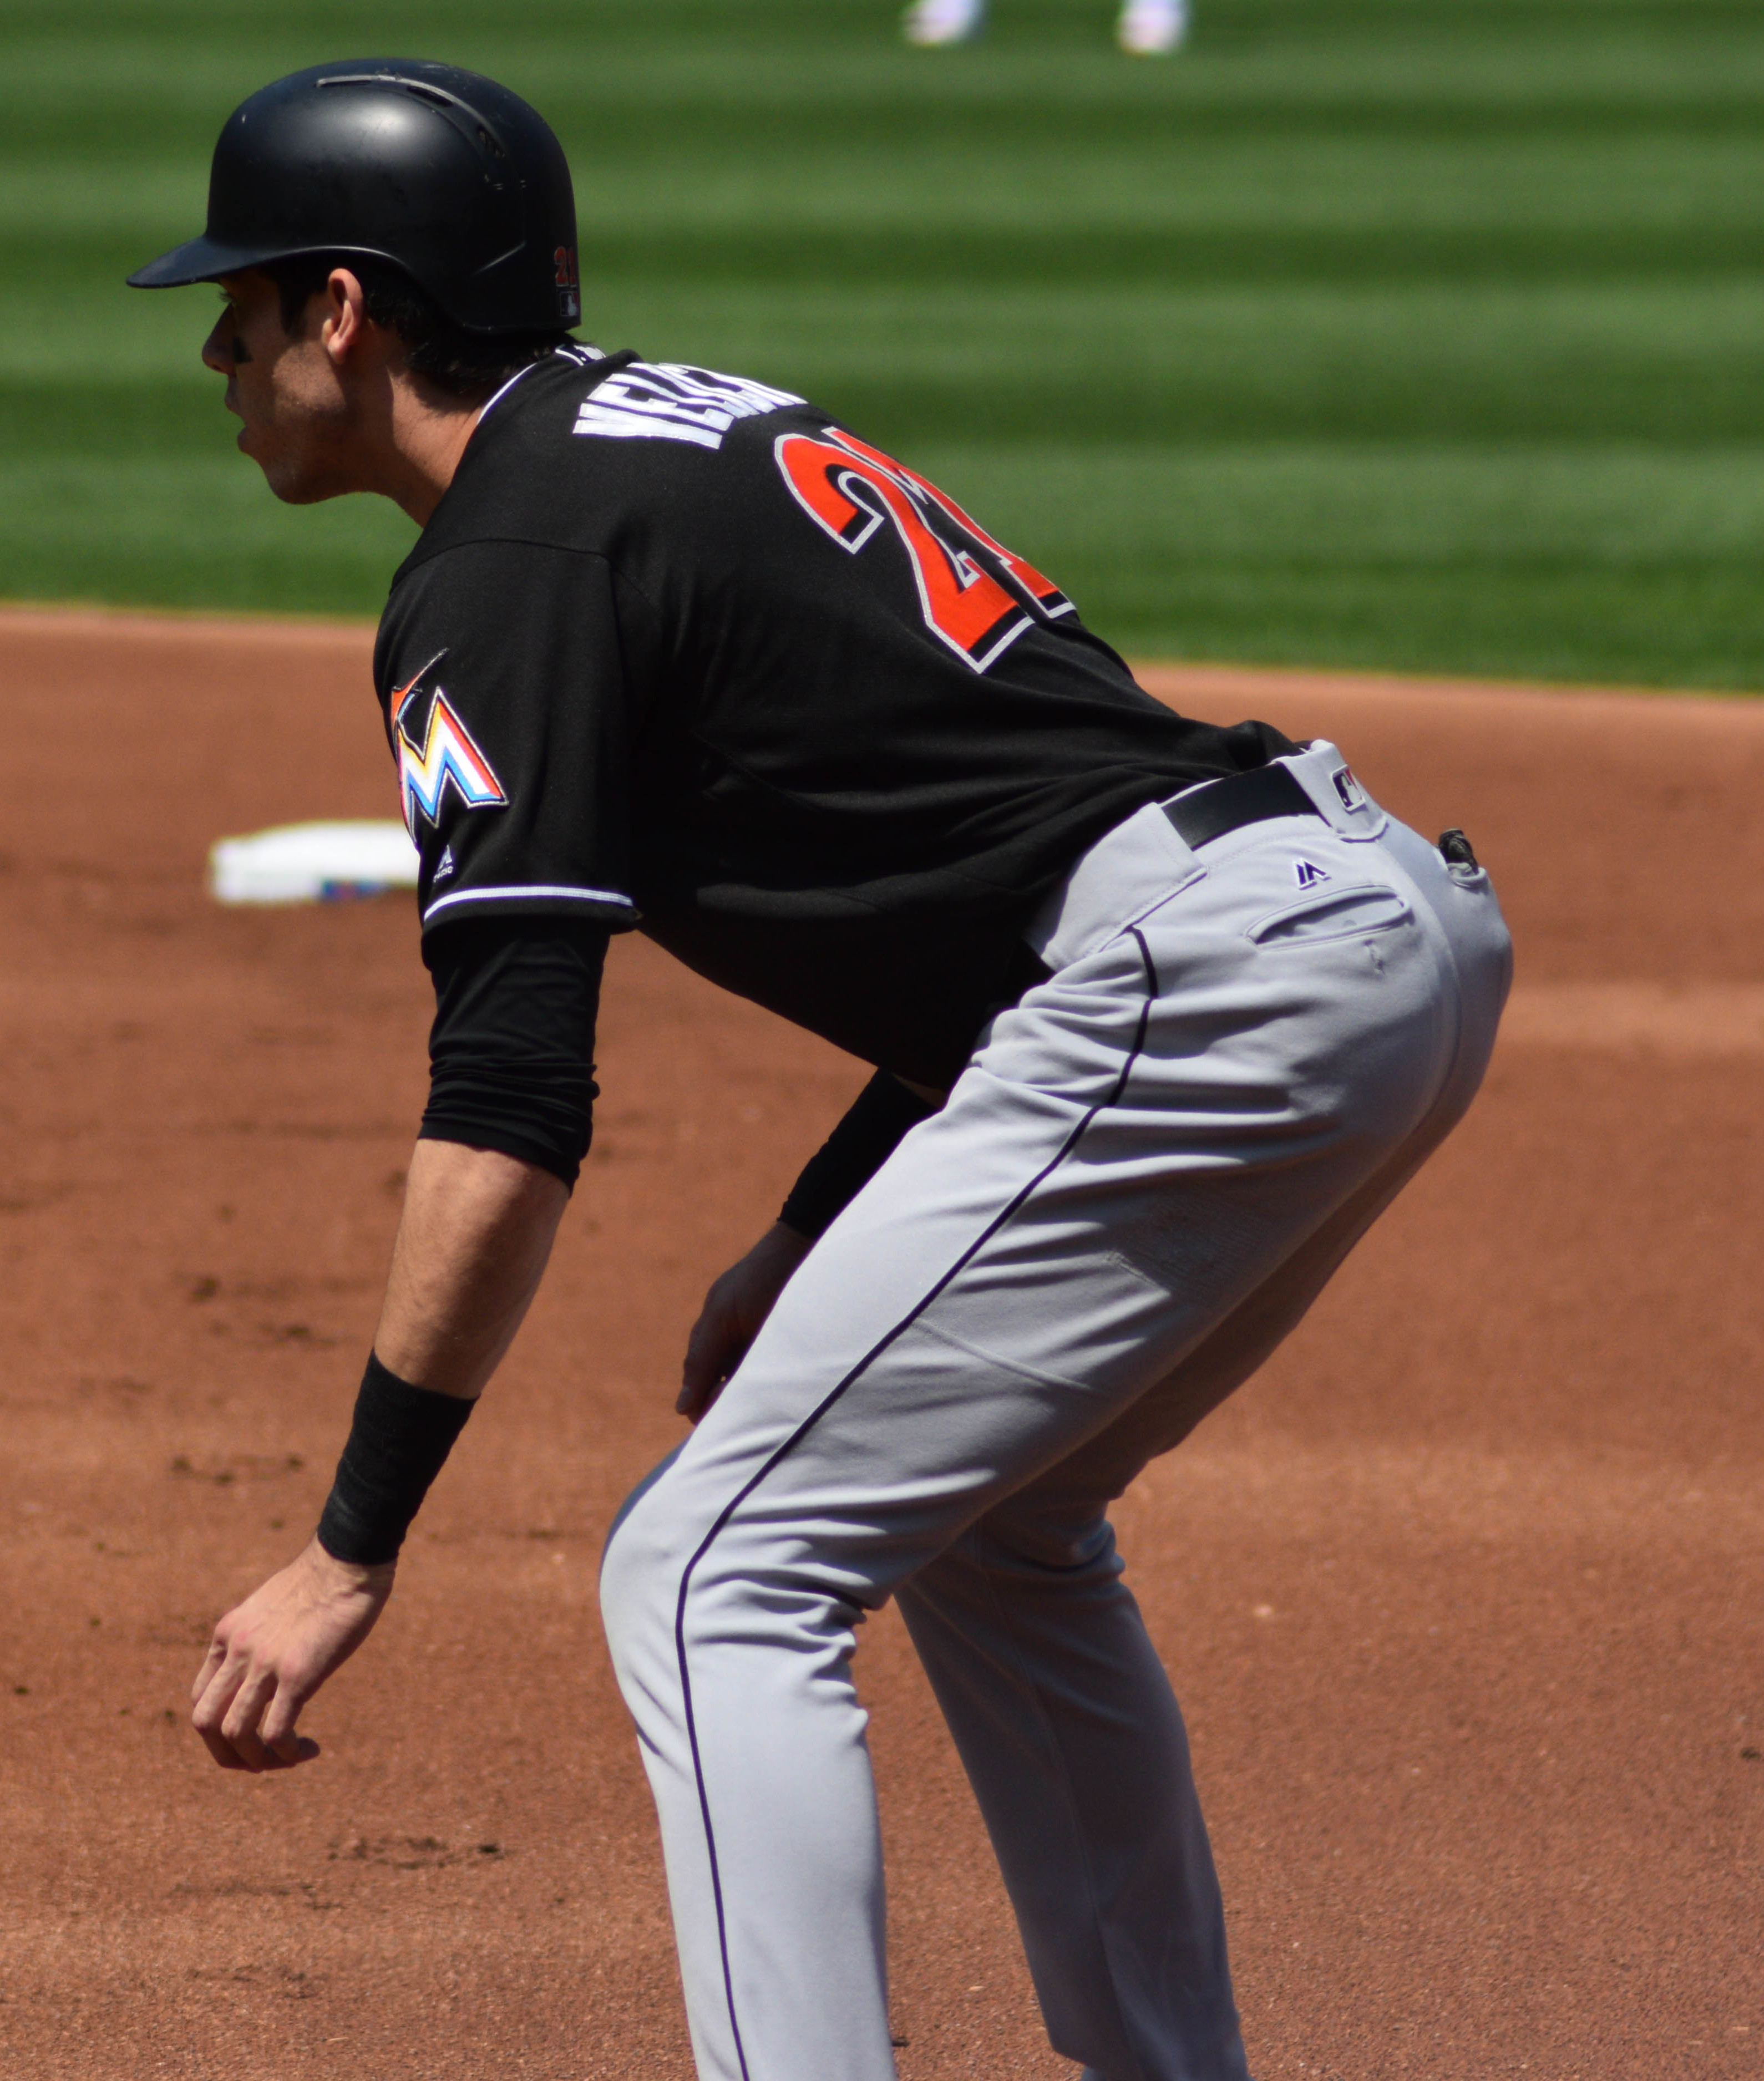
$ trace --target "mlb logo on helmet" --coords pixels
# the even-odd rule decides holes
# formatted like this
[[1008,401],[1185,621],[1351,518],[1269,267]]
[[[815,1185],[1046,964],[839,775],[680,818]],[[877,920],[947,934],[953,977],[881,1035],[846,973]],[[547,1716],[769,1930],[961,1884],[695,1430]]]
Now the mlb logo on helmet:
[[421,706],[425,682],[445,652],[432,660],[391,696],[393,742],[398,763],[401,805],[405,822],[415,842],[419,814],[432,826],[438,825],[447,789],[451,786],[465,809],[504,807],[508,799],[496,774],[440,685],[434,686],[419,743],[411,729]]
[[559,244],[554,252],[554,284],[558,292],[558,299],[559,317],[573,323],[580,315],[579,282],[577,257],[574,248]]

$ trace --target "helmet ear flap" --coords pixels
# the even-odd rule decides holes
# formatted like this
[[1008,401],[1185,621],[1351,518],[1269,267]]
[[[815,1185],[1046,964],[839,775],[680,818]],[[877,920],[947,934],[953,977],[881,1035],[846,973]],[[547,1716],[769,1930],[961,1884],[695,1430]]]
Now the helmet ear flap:
[[206,232],[129,276],[133,286],[159,287],[208,279],[314,253],[374,256],[401,267],[457,325],[478,333],[562,331],[580,318],[575,208],[568,164],[556,137],[529,104],[491,79],[432,61],[359,61],[310,68],[261,88],[229,117],[213,153]]

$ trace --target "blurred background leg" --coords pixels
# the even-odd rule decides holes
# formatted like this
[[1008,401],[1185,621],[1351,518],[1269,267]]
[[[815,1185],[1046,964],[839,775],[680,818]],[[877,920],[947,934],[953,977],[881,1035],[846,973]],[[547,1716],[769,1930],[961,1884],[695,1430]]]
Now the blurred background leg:
[[1148,56],[1168,54],[1178,49],[1186,40],[1189,24],[1189,0],[1125,0],[1118,23],[1117,37],[1122,49],[1131,55]]
[[915,0],[903,19],[903,32],[908,42],[923,47],[942,46],[966,40],[978,34],[984,24],[984,0]]

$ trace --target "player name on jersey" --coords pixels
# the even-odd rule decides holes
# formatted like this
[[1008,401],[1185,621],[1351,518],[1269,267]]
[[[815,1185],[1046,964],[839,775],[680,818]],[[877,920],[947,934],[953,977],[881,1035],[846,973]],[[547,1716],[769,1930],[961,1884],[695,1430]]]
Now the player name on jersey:
[[754,380],[680,364],[649,364],[639,361],[604,380],[582,404],[573,431],[575,435],[616,438],[667,439],[717,449],[736,421],[804,403],[803,398]]

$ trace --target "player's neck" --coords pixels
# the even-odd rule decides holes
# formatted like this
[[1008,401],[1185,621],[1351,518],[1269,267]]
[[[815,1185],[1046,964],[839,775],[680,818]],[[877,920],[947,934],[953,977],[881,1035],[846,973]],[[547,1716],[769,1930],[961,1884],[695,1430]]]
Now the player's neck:
[[454,398],[401,372],[389,385],[389,409],[371,446],[371,469],[375,481],[367,486],[393,499],[419,526],[425,526],[451,482],[482,410],[482,401]]

